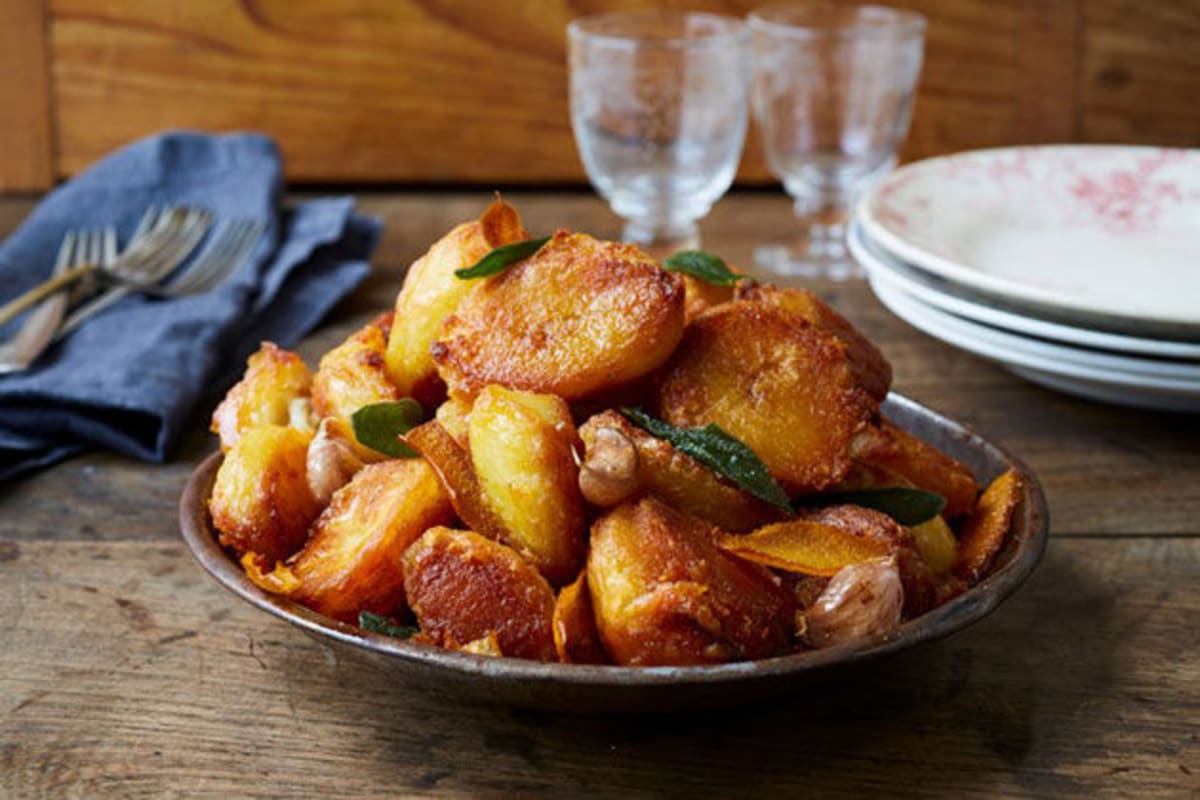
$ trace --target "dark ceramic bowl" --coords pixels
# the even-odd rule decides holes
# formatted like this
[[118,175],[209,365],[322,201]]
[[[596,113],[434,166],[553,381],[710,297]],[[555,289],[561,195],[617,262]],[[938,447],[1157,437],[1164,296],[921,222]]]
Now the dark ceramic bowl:
[[196,559],[225,588],[267,613],[291,623],[346,656],[357,657],[377,668],[391,671],[405,681],[466,700],[531,708],[574,711],[641,711],[694,709],[740,703],[804,690],[818,674],[825,675],[844,666],[904,650],[955,633],[989,614],[1025,581],[1041,558],[1047,542],[1047,512],[1044,495],[1033,473],[999,447],[909,399],[893,393],[883,408],[893,422],[965,463],[983,483],[1014,466],[1024,475],[1023,495],[1015,513],[1011,535],[988,576],[964,594],[901,627],[896,635],[885,641],[837,647],[757,661],[708,666],[636,668],[558,664],[472,655],[368,633],[335,621],[257,587],[216,540],[206,505],[222,457],[216,453],[197,466],[181,498],[180,517],[183,536]]

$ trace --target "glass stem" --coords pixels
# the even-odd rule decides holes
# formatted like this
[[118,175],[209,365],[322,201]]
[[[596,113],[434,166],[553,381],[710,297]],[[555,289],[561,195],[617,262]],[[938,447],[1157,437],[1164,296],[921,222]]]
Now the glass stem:
[[640,245],[651,257],[660,260],[680,250],[698,249],[700,244],[699,228],[695,221],[679,223],[658,223],[639,221],[630,221],[625,226],[623,236],[624,241]]
[[830,258],[844,258],[848,256],[845,241],[848,199],[836,193],[818,195],[801,195],[794,198],[794,212],[808,233],[810,252],[815,256]]

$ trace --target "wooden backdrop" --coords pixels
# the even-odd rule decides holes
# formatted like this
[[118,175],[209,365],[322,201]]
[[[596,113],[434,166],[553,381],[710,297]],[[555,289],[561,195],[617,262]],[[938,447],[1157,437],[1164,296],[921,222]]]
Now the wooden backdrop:
[[[0,0],[0,190],[40,189],[76,172],[109,150],[151,131],[175,127],[266,130],[282,143],[291,179],[302,182],[536,184],[574,183],[584,179],[570,133],[566,104],[564,25],[574,16],[647,3],[606,0]],[[906,158],[990,145],[1076,140],[1200,145],[1200,0],[894,0],[929,16],[927,60]],[[667,5],[743,14],[766,0],[664,0]],[[740,173],[745,183],[768,180],[754,135]]]

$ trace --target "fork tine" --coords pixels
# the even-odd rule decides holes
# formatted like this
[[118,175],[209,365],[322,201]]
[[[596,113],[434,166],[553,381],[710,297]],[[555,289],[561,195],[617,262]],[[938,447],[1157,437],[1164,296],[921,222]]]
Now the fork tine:
[[56,274],[72,263],[72,255],[77,237],[77,231],[72,230],[67,232],[63,239],[56,257],[54,270]]
[[209,284],[211,275],[225,269],[225,265],[233,251],[242,230],[242,221],[235,221],[226,226],[220,233],[215,235],[207,250],[197,258],[186,272],[163,289],[163,293],[173,295],[194,293],[202,290]]
[[103,253],[101,259],[103,265],[107,267],[111,265],[116,259],[118,251],[118,246],[117,235],[115,227],[110,225],[103,228]]
[[160,205],[153,204],[145,210],[129,240],[131,242],[138,240],[149,232],[157,221],[160,213]]

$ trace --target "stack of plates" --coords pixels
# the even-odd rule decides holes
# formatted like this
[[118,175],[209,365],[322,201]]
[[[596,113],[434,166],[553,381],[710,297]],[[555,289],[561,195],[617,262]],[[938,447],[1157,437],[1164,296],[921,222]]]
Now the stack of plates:
[[1052,388],[1098,400],[1173,411],[1200,412],[1200,150],[1096,146],[1049,146],[978,151],[918,162],[896,171],[862,199],[848,234],[850,248],[868,274],[874,292],[889,309],[920,330],[953,345],[1001,363],[1027,379]]

